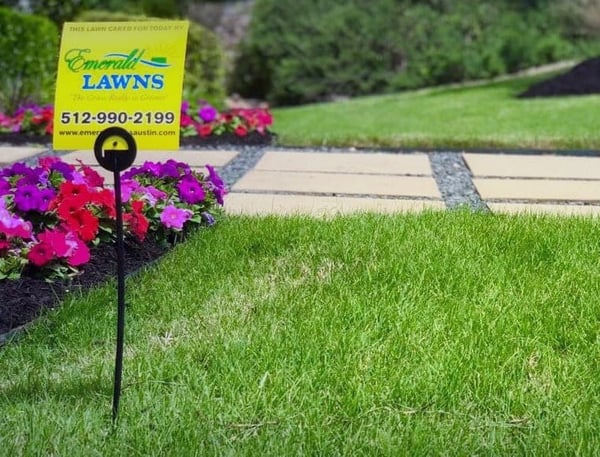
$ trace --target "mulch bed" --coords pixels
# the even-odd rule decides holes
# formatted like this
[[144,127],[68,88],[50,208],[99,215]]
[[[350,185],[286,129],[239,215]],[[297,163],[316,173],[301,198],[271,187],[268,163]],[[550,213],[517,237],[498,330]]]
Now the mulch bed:
[[547,80],[542,81],[532,85],[525,91],[519,95],[519,98],[546,97],[554,96],[581,95],[596,94],[600,93],[600,57],[596,57],[584,61],[574,67],[569,71]]
[[[80,275],[71,280],[62,280],[51,283],[47,282],[42,278],[38,277],[31,271],[26,270],[20,280],[4,280],[0,281],[0,335],[4,335],[11,331],[31,322],[45,310],[54,308],[62,301],[67,293],[85,290],[102,283],[116,276],[117,262],[116,249],[110,246],[102,245],[91,249],[92,253],[90,262],[84,266]],[[149,239],[143,242],[139,242],[134,239],[126,239],[125,244],[125,268],[126,274],[130,274],[155,261],[168,251],[168,246],[160,245]],[[4,339],[0,337],[0,345]]]

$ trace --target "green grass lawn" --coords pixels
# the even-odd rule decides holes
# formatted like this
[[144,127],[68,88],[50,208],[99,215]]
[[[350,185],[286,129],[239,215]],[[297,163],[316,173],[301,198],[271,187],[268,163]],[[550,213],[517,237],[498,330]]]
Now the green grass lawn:
[[599,220],[591,218],[515,217],[458,211],[391,216],[360,215],[323,220],[300,218],[227,218],[221,225],[196,235],[147,272],[129,280],[123,396],[119,426],[113,431],[110,426],[116,297],[113,284],[67,300],[62,307],[37,323],[26,336],[0,350],[0,455],[100,456],[287,455],[596,455],[600,445],[600,321]]
[[325,146],[461,148],[537,148],[600,149],[600,118],[598,111],[600,96],[568,97],[537,99],[516,99],[516,95],[524,90],[533,82],[551,75],[533,77],[520,78],[472,87],[435,89],[381,96],[364,97],[341,102],[310,105],[299,107],[274,109],[275,130],[279,135],[280,144],[291,146]]

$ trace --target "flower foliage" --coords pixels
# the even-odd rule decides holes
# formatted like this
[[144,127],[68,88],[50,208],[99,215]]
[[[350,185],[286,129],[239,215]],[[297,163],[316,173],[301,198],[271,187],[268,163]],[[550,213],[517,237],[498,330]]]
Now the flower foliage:
[[[42,274],[48,278],[63,277],[77,273],[90,259],[92,246],[115,240],[116,214],[114,191],[104,186],[103,178],[91,168],[81,163],[77,166],[68,164],[53,156],[40,158],[37,166],[31,167],[23,163],[16,163],[0,170],[0,279],[17,279],[23,274]],[[167,243],[184,230],[195,225],[212,225],[215,221],[213,214],[223,202],[225,186],[213,167],[207,165],[208,175],[194,170],[184,163],[171,160],[164,163],[147,161],[140,167],[131,169],[122,175],[123,221],[126,235],[142,241],[150,235],[159,242]]]
[[[208,103],[200,101],[196,106],[192,106],[189,101],[184,101],[181,106],[180,131],[182,136],[198,136],[205,137],[213,135],[221,135],[225,133],[233,133],[241,138],[253,132],[257,132],[262,135],[267,134],[273,123],[273,117],[267,109],[233,109],[228,111],[220,112]],[[11,116],[0,112],[0,132],[7,132],[44,135],[52,135],[54,110],[52,105],[40,106],[33,104],[28,104],[20,107]]]
[[193,107],[188,101],[183,101],[181,108],[181,133],[185,136],[191,136],[198,135],[202,137],[206,137],[212,135],[221,135],[225,133],[233,133],[241,138],[252,132],[257,132],[262,135],[266,134],[273,122],[273,118],[270,112],[265,109],[234,109],[220,113],[212,106],[205,102],[200,101],[197,106]]

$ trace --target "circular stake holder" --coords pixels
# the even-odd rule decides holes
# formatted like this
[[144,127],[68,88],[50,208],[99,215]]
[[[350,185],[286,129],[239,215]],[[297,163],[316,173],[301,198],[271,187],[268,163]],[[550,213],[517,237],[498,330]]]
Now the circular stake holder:
[[94,144],[94,150],[95,156],[99,164],[106,170],[119,172],[125,170],[131,166],[135,159],[137,151],[137,147],[133,136],[126,130],[120,127],[109,127],[101,132],[98,136]]

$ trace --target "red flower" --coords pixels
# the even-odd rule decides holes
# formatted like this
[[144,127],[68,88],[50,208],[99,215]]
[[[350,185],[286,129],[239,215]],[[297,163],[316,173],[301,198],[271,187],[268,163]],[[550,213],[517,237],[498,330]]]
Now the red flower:
[[0,240],[0,252],[1,252],[8,249],[10,247],[10,243],[6,240]]
[[115,218],[116,216],[115,199],[113,191],[109,189],[102,189],[102,190],[93,194],[90,194],[90,198],[89,203],[100,205],[106,212],[107,216],[110,218]]
[[205,137],[209,136],[212,134],[213,128],[211,124],[202,124],[197,127],[197,131],[200,136]]
[[46,125],[45,132],[46,134],[51,135],[53,134],[53,122],[52,120]]
[[61,220],[66,221],[74,212],[78,211],[84,207],[88,203],[88,199],[82,195],[70,195],[60,201],[58,198],[52,202],[57,208],[58,215]]
[[238,136],[242,137],[247,135],[248,133],[248,131],[246,127],[242,125],[240,125],[235,128],[234,133]]
[[88,187],[84,184],[76,184],[70,181],[64,181],[59,187],[59,191],[63,198],[67,198],[71,196],[85,196],[89,195]]
[[52,248],[49,244],[44,242],[40,242],[32,247],[28,254],[27,253],[28,260],[32,262],[35,266],[41,267],[47,264],[52,261],[54,257],[54,253]]
[[78,160],[80,164],[80,168],[84,176],[84,178],[87,184],[92,187],[102,187],[104,183],[104,178],[100,174],[90,167],[86,165],[84,165],[82,161]]
[[74,231],[83,241],[91,241],[95,239],[98,232],[99,222],[92,212],[81,207],[80,209],[71,213],[65,220],[67,227]]
[[130,213],[125,213],[123,216],[124,221],[137,238],[141,241],[143,241],[147,232],[149,228],[149,222],[143,213],[144,202],[140,200],[136,200],[131,202],[132,212]]

